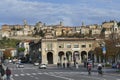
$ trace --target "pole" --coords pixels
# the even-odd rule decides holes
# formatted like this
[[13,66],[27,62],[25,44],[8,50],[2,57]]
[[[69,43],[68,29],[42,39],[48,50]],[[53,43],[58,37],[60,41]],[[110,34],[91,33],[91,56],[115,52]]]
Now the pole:
[[[105,60],[106,56],[105,58],[106,53],[106,49],[104,41],[103,43],[102,46],[103,44],[102,48],[104,59],[104,70],[105,68]],[[104,71],[105,73],[105,70]]]

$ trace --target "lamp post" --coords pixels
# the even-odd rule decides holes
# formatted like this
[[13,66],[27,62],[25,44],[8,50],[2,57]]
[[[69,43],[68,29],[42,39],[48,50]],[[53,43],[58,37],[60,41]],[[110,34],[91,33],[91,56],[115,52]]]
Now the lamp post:
[[[120,48],[120,44],[118,43],[119,44],[115,45],[116,47]],[[118,54],[120,50],[119,48],[118,52]],[[119,56],[119,58],[120,58],[120,57]]]
[[[106,53],[106,49],[105,42],[103,42],[102,45],[102,51],[104,58],[104,63],[103,61],[104,65],[104,70],[105,68],[105,60],[106,56],[105,58]],[[105,73],[105,70],[104,71]]]

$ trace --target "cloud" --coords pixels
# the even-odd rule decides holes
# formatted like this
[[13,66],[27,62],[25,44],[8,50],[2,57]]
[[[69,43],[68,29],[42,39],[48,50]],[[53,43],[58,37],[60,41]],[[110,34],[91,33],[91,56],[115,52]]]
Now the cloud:
[[[4,23],[13,24],[17,24],[21,23],[23,19],[25,19],[27,20],[29,24],[34,24],[38,21],[41,21],[45,23],[52,24],[56,24],[60,21],[63,21],[65,25],[71,25],[71,26],[75,25],[79,25],[83,22],[81,21],[85,21],[86,24],[99,23],[101,22],[102,24],[102,20],[108,19],[112,19],[112,18],[120,20],[118,19],[120,12],[118,9],[119,8],[117,3],[118,2],[113,2],[112,0],[106,1],[107,0],[102,0],[98,1],[94,0],[78,1],[76,3],[72,3],[72,2],[68,4],[69,3],[65,3],[59,4],[61,3],[56,3],[40,1],[34,1],[26,0],[28,1],[22,0],[3,0],[1,1],[0,2],[0,11],[1,9],[0,16],[1,20],[0,24]],[[106,4],[106,3],[110,3],[111,4]],[[116,3],[117,5],[115,5]],[[104,5],[106,6],[103,6]]]

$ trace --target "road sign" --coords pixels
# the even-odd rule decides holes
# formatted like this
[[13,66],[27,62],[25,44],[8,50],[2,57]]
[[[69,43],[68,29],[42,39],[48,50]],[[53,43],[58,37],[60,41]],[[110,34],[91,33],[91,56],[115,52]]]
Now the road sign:
[[104,56],[106,53],[106,47],[104,46],[103,45],[102,49]]

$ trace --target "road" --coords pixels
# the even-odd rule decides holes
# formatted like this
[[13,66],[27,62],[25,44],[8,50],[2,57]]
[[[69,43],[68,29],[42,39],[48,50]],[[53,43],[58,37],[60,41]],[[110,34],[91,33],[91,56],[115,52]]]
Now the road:
[[49,66],[47,69],[38,69],[38,66],[34,66],[33,64],[24,64],[24,68],[16,68],[16,65],[11,63],[9,65],[8,63],[8,67],[12,70],[12,73],[11,80],[120,80],[120,75],[118,74],[106,73],[102,76],[97,74],[99,73],[95,72],[91,72],[93,73],[90,75],[88,75],[87,71],[82,69],[78,70],[74,69],[66,69]]

